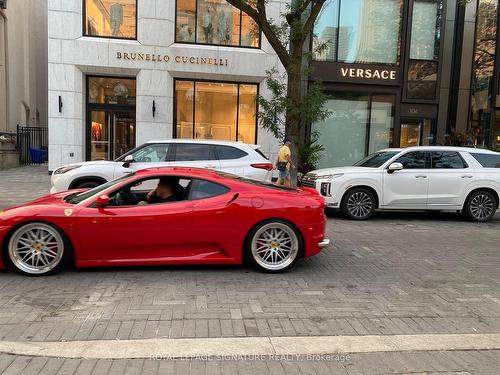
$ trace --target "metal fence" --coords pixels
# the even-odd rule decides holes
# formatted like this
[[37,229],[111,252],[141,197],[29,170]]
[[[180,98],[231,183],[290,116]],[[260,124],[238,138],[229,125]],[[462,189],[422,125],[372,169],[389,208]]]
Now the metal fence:
[[48,158],[48,127],[41,127],[25,126],[17,125],[17,147],[19,151],[19,161],[21,165],[26,165],[41,164],[47,162]]

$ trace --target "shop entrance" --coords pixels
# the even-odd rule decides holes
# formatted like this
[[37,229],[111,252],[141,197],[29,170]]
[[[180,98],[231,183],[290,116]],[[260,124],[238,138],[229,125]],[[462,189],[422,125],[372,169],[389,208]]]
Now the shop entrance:
[[86,155],[86,160],[114,160],[135,147],[136,131],[136,82],[133,78],[88,76],[87,81],[87,125],[86,146],[87,150]]
[[90,160],[114,160],[135,147],[135,112],[129,111],[92,110],[90,110]]
[[435,120],[427,118],[414,119],[408,118],[401,118],[400,143],[400,147],[422,146],[435,144]]

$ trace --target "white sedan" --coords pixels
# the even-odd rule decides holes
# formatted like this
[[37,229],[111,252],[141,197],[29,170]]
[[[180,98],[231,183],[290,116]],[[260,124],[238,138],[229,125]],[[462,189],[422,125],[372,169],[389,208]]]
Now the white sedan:
[[492,219],[499,206],[500,186],[500,153],[482,149],[436,146],[427,146],[402,149],[385,149],[368,156],[351,167],[330,168],[313,171],[304,176],[302,185],[315,188],[325,197],[327,209],[340,209],[349,219],[362,220],[370,218],[376,210],[454,210],[462,212],[473,221],[484,222]]
[[261,146],[245,144],[240,142],[232,142],[205,140],[172,139],[168,140],[150,141],[130,151],[114,161],[91,161],[67,165],[58,168],[52,173],[51,182],[51,193],[78,188],[92,188],[130,172],[153,167],[179,166],[214,169],[241,176],[261,180],[271,181],[273,165],[258,148]]

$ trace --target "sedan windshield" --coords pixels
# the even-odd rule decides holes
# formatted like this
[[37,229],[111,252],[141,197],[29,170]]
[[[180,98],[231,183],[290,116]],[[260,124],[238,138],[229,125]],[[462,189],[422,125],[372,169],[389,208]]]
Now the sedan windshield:
[[373,168],[378,168],[394,156],[400,152],[398,151],[382,151],[369,155],[363,159],[354,164],[354,166],[366,167]]
[[89,190],[80,193],[70,194],[65,199],[66,203],[77,204],[113,186],[118,184],[127,179],[136,173],[128,173],[128,174],[113,180]]

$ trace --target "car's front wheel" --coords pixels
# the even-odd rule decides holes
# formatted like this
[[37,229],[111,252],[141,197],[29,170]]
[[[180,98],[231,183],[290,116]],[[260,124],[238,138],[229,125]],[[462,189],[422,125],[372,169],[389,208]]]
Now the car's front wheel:
[[285,221],[274,219],[261,223],[250,232],[246,245],[246,249],[247,255],[253,265],[261,271],[271,273],[277,273],[285,271],[292,267],[299,257],[302,250],[302,243],[300,235],[295,228]]
[[497,203],[494,196],[490,192],[486,191],[476,191],[468,196],[464,206],[464,212],[466,216],[471,220],[478,222],[484,222],[488,221],[494,217],[497,207]]
[[370,218],[374,213],[376,208],[376,201],[374,196],[372,192],[367,189],[363,188],[355,188],[346,193],[345,197],[343,198],[341,207],[344,215],[350,219],[355,220],[366,220]]
[[8,241],[5,255],[8,264],[10,264],[14,270],[25,275],[32,276],[44,276],[55,273],[65,266],[69,258],[70,252],[70,246],[63,233],[57,228],[51,224],[40,222],[34,222],[23,225],[13,232]]

